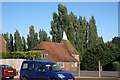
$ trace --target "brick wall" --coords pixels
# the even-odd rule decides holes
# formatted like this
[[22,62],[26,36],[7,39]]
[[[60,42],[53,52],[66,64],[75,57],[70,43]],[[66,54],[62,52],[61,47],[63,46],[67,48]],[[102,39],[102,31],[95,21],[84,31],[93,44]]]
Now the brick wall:
[[77,67],[72,67],[72,62],[64,62],[64,67],[62,68],[61,66],[62,70],[69,71],[67,70],[71,71],[74,70],[78,70],[79,63],[78,62]]
[[6,52],[6,42],[0,33],[0,52]]

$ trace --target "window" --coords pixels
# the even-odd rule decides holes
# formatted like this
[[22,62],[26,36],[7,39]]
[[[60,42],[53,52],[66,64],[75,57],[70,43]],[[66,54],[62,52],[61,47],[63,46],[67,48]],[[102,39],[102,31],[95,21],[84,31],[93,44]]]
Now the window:
[[37,71],[41,72],[46,71],[44,67],[42,66],[44,65],[38,64],[37,67]]
[[24,63],[22,68],[23,70],[27,70],[28,68],[28,63]]
[[51,72],[57,72],[61,71],[61,68],[56,64],[47,64],[45,65],[47,69]]
[[35,70],[35,64],[33,63],[29,63],[28,68],[28,70],[33,71]]
[[2,65],[2,68],[7,69],[14,69],[10,66],[6,65]]
[[31,63],[24,63],[22,69],[23,70],[27,70],[34,71],[35,69],[35,64]]
[[64,67],[64,62],[58,62],[58,64],[60,67]]
[[72,67],[77,67],[77,62],[72,62]]
[[46,56],[49,54],[42,54],[42,57],[43,59],[48,57]]

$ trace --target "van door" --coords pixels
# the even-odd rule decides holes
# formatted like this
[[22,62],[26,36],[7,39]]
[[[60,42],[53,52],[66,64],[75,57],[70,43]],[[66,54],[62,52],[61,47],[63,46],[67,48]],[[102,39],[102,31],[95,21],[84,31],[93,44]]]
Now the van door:
[[35,76],[35,70],[36,64],[34,63],[28,63],[28,67],[27,76],[29,79],[30,80],[34,80],[35,78],[34,74]]
[[48,80],[49,79],[49,75],[47,71],[42,64],[37,64],[37,70],[34,76],[37,78],[34,80]]

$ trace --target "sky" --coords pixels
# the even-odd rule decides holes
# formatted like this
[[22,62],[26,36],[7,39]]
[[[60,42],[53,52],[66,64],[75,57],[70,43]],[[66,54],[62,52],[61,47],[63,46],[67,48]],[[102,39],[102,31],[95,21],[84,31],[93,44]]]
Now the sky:
[[52,21],[53,16],[53,12],[56,12],[58,15],[58,4],[62,4],[66,6],[68,11],[68,14],[72,11],[74,14],[75,15],[79,18],[79,16],[86,17],[86,18],[88,22],[91,18],[91,16],[95,16],[93,17],[95,18],[97,27],[98,35],[100,38],[102,35],[104,42],[110,41],[116,36],[118,36],[118,3],[116,2],[3,2],[2,5],[2,33],[6,33],[6,32],[10,33],[14,35],[16,28],[20,33],[20,35],[25,37],[26,39],[29,32],[29,27],[32,25],[34,25],[35,31],[38,32],[39,32],[40,29],[44,29],[47,33],[48,35],[52,37],[49,32],[50,32],[51,28],[50,22]]

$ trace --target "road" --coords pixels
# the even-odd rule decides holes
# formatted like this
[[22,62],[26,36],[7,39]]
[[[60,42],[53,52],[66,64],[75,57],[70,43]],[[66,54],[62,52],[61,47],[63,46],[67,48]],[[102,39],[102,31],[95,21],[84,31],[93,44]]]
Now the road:
[[[120,78],[116,78],[119,77],[120,77],[120,72],[112,71],[104,71],[101,73],[102,77],[103,78],[98,78],[98,74],[99,76],[98,71],[81,71],[80,75],[82,76],[80,77],[76,77],[76,80],[120,80]],[[78,71],[68,71],[72,73],[73,73],[74,76],[78,76]],[[17,78],[13,79],[9,79],[7,78],[3,80],[19,80],[18,77],[19,79],[18,75]]]
[[[77,78],[74,80],[120,80],[120,79],[116,78]],[[21,80],[17,78],[13,79],[10,79],[7,78],[3,80]]]

